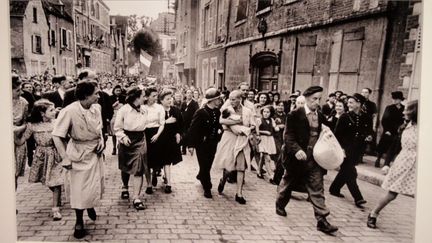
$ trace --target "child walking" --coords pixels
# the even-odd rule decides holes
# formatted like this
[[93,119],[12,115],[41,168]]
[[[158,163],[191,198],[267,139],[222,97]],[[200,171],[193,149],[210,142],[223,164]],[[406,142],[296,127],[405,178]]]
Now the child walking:
[[272,117],[274,112],[271,106],[264,106],[261,111],[262,118],[260,120],[259,130],[261,142],[258,145],[258,151],[260,154],[260,159],[257,171],[258,172],[257,177],[262,179],[264,178],[261,172],[264,163],[266,168],[267,174],[270,179],[270,183],[273,183],[273,173],[271,164],[272,160],[271,160],[270,156],[276,154],[276,148],[274,138],[274,132],[278,132],[279,128],[276,124]]
[[36,183],[40,182],[49,188],[53,193],[53,206],[52,210],[53,214],[53,220],[56,221],[63,219],[60,212],[61,200],[61,187],[64,183],[65,172],[62,166],[60,157],[53,142],[51,134],[53,130],[55,115],[56,117],[56,110],[53,103],[45,99],[35,102],[31,113],[30,122],[26,125],[21,126],[16,128],[15,133],[17,134],[21,131],[25,130],[23,136],[16,138],[17,144],[23,144],[33,135],[36,142],[36,147],[32,166],[29,175],[29,183]]

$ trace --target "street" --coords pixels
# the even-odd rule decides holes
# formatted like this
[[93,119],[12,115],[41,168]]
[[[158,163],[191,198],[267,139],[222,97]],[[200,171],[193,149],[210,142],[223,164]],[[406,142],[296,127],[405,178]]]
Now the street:
[[[143,211],[136,211],[127,200],[120,199],[121,185],[120,172],[117,165],[117,156],[111,155],[112,147],[111,139],[108,140],[106,152],[105,191],[101,207],[96,208],[98,219],[94,222],[84,215],[85,223],[89,233],[83,240],[87,241],[122,242],[154,242],[158,241],[187,242],[248,242],[252,241],[307,242],[412,242],[415,210],[415,199],[404,196],[400,196],[386,208],[378,218],[377,229],[373,230],[366,227],[366,221],[369,210],[375,205],[384,192],[381,188],[360,180],[359,185],[367,202],[365,210],[356,208],[346,188],[341,192],[348,197],[344,199],[333,197],[328,194],[328,187],[335,174],[333,170],[325,177],[326,195],[326,202],[331,212],[328,221],[340,228],[334,237],[326,235],[316,230],[316,223],[311,205],[302,194],[296,194],[300,199],[292,199],[286,209],[288,214],[287,218],[276,215],[274,205],[276,193],[276,186],[257,178],[254,172],[246,173],[246,182],[243,193],[248,204],[242,206],[234,201],[236,185],[227,183],[223,195],[217,194],[217,186],[222,172],[212,170],[213,199],[204,199],[200,183],[195,179],[198,169],[196,157],[184,156],[184,161],[173,168],[173,194],[164,194],[160,177],[154,195],[148,195],[143,192],[143,198],[148,208]],[[51,214],[52,195],[48,188],[40,184],[28,184],[28,167],[25,176],[19,179],[16,201],[18,211],[17,220],[18,241],[77,241],[72,235],[75,222],[75,215],[67,202],[63,204],[62,210],[63,220],[53,222]]]

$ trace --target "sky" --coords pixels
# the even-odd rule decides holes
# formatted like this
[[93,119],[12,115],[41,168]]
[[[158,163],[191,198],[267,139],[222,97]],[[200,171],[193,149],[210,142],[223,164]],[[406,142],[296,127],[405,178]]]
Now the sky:
[[[110,9],[110,15],[131,15],[135,14],[139,16],[145,15],[154,19],[158,17],[158,13],[167,11],[168,4],[168,0],[103,0]],[[170,0],[171,4],[175,0]]]

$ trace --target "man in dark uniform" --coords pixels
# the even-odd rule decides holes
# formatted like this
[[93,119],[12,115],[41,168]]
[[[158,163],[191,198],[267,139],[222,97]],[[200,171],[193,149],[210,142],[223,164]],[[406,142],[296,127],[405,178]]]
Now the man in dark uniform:
[[349,112],[342,114],[337,123],[334,133],[344,151],[346,156],[342,164],[338,173],[330,187],[330,194],[339,197],[345,197],[340,192],[341,188],[346,184],[350,192],[354,199],[356,206],[362,208],[362,205],[366,203],[361,193],[357,183],[357,172],[355,167],[359,161],[362,154],[361,148],[363,147],[365,143],[371,141],[373,132],[371,119],[368,115],[361,111],[362,106],[366,100],[362,95],[356,93],[348,98],[348,104]]
[[[193,116],[195,113],[199,108],[199,107],[198,103],[194,100],[193,99],[193,91],[189,89],[186,92],[186,99],[181,105],[181,109],[183,120],[183,137],[184,137],[188,130],[191,124]],[[186,145],[182,143],[182,154],[185,155],[186,153]]]
[[[361,109],[369,118],[372,125],[372,129],[374,129],[374,122],[377,112],[377,104],[369,99],[371,94],[372,94],[372,90],[369,88],[363,88],[361,94],[366,100],[365,101]],[[373,136],[372,140],[364,144],[362,150],[362,154],[360,158],[360,163],[363,163],[363,156],[366,150],[371,152],[375,151],[376,147],[376,134],[373,134]]]
[[207,100],[207,104],[202,108],[196,111],[194,115],[188,132],[186,136],[186,143],[189,148],[190,153],[193,153],[193,148],[196,148],[197,157],[200,169],[197,178],[202,184],[204,191],[204,196],[207,198],[212,198],[211,190],[212,186],[210,174],[218,143],[221,137],[222,127],[219,122],[221,113],[219,109],[222,101],[220,92],[214,88],[209,88],[205,94],[205,99]]
[[331,233],[337,231],[337,227],[330,224],[326,219],[330,213],[325,204],[323,174],[324,176],[325,170],[317,164],[313,157],[313,149],[318,139],[321,129],[321,125],[326,122],[324,115],[318,110],[323,88],[319,86],[312,86],[305,90],[303,95],[306,97],[306,105],[292,111],[287,115],[284,136],[285,151],[287,158],[285,162],[285,172],[281,181],[278,187],[278,194],[276,202],[276,213],[281,216],[287,216],[285,208],[291,197],[292,190],[300,183],[304,182],[312,204],[317,222],[317,229],[325,233]]
[[393,104],[386,107],[382,118],[381,123],[383,128],[383,132],[379,143],[377,149],[378,154],[377,159],[375,163],[375,167],[380,168],[380,161],[383,154],[387,154],[390,146],[394,141],[397,137],[398,132],[398,128],[404,123],[404,114],[403,116],[404,107],[401,103],[404,99],[402,91],[396,91],[391,93],[392,98],[393,100]]

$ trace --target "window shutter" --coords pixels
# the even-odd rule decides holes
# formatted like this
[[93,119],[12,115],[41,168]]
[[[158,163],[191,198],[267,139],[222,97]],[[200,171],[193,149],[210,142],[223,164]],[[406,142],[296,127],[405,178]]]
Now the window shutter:
[[212,44],[214,39],[213,36],[213,19],[214,2],[211,2],[209,6],[208,17],[208,45]]
[[33,35],[31,37],[32,48],[32,52],[35,53],[35,43],[34,39],[35,39]]
[[205,8],[203,8],[202,11],[201,17],[200,30],[200,34],[201,46],[204,47],[205,42],[204,38],[205,34],[204,36],[205,26]]

